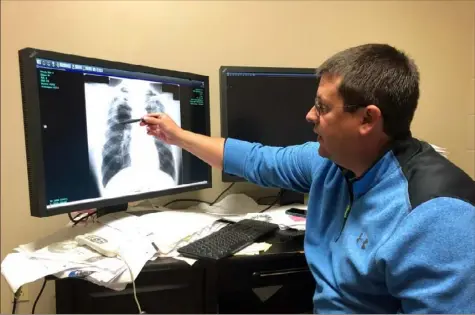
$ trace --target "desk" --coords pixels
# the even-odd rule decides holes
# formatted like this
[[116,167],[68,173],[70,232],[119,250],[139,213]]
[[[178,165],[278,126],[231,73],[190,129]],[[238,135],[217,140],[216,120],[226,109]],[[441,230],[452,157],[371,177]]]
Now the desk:
[[[148,262],[136,280],[137,294],[143,310],[149,313],[288,313],[300,313],[313,312],[312,298],[315,285],[304,256],[302,239],[286,241],[281,240],[275,234],[263,241],[273,244],[267,252],[253,256],[235,256],[215,262],[197,261],[192,267],[182,261],[170,258],[160,258],[154,261]],[[56,313],[137,313],[131,283],[124,291],[114,291],[82,280],[70,279],[56,280]],[[265,298],[273,288],[268,286],[281,287],[271,297]],[[264,297],[260,299],[256,294],[259,290]]]
[[[161,258],[148,262],[135,281],[138,298],[144,311],[148,313],[203,313],[206,296],[204,291],[205,270],[199,260],[192,267],[182,261],[170,258]],[[67,313],[72,314],[76,313],[115,314],[137,314],[137,307],[134,300],[132,284],[128,285],[123,291],[115,291],[83,280],[73,279],[61,279],[55,280],[56,294],[56,314]]]
[[312,299],[315,287],[315,283],[307,264],[303,252],[303,240],[282,242],[276,236],[266,241],[274,245],[265,253],[254,256],[236,256],[216,262],[214,267],[207,270],[208,293],[205,313],[262,313],[267,314],[312,313],[313,307]]

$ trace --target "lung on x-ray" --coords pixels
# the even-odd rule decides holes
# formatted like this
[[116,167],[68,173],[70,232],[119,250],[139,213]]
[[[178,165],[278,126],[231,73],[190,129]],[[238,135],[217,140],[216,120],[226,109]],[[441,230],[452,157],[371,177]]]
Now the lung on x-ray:
[[164,89],[164,85],[160,83],[141,80],[109,77],[108,83],[85,82],[85,95],[89,158],[92,172],[95,176],[101,195],[105,197],[113,197],[127,194],[140,193],[172,188],[180,184],[181,162],[181,151],[179,147],[169,145],[154,137],[147,135],[146,128],[137,123],[123,124],[121,122],[129,119],[142,117],[145,113],[166,113],[181,127],[180,103],[179,92],[174,93],[169,91],[179,91],[178,85],[171,89]]

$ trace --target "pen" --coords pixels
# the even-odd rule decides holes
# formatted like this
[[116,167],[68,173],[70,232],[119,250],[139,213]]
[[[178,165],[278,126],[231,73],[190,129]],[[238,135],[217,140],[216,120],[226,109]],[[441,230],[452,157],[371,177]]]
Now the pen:
[[132,119],[126,120],[119,122],[122,124],[128,124],[137,122],[142,121],[140,122],[145,122],[143,118],[138,118],[136,119]]

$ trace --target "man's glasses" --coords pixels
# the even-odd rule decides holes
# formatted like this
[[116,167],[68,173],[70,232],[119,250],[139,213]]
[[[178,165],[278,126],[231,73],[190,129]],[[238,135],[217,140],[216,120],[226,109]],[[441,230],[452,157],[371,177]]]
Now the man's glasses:
[[[322,104],[317,100],[319,99],[315,99],[315,101],[314,108],[315,108],[318,115],[321,116],[326,114],[329,112],[330,112],[333,107],[331,109],[329,106]],[[357,105],[345,105],[340,107],[348,108],[352,108],[363,107],[365,106]]]

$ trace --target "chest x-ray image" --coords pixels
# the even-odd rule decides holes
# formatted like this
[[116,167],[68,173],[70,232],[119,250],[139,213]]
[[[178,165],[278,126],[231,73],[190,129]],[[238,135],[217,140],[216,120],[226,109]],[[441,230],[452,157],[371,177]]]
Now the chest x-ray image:
[[176,146],[171,146],[154,137],[147,135],[145,127],[141,126],[138,122],[125,124],[121,122],[134,118],[139,118],[148,113],[158,112],[167,113],[177,124],[181,126],[179,91],[179,86],[165,86],[159,83],[140,80],[109,77],[106,83],[101,83],[94,80],[86,80],[85,91],[88,143],[90,164],[102,197],[112,197],[171,188],[180,184],[181,162],[181,149]]

